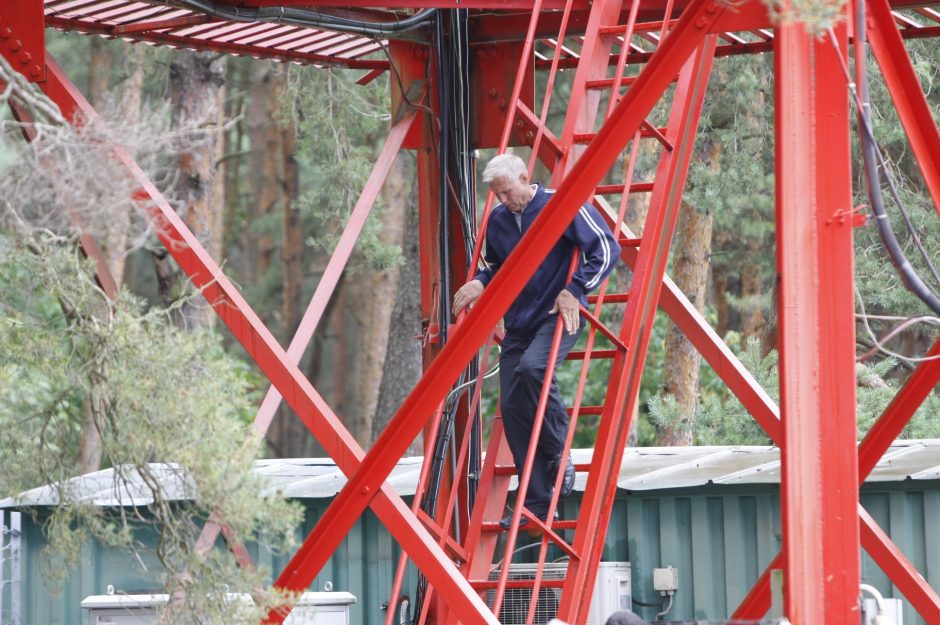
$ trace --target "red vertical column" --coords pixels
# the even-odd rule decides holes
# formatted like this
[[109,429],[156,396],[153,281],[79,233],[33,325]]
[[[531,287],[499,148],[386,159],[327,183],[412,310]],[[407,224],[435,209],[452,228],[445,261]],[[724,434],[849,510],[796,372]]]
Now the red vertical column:
[[[860,582],[855,397],[855,363],[850,159],[848,93],[838,54],[832,38],[813,39],[801,23],[788,23],[777,28],[775,63],[776,80],[777,236],[780,289],[780,385],[784,432],[782,496],[785,567],[785,612],[795,625],[855,625],[858,621],[857,595]],[[846,39],[844,27],[835,36],[844,51]]]
[[15,2],[0,3],[0,55],[4,56],[12,67],[32,83],[45,80],[44,4],[42,0],[19,0]]

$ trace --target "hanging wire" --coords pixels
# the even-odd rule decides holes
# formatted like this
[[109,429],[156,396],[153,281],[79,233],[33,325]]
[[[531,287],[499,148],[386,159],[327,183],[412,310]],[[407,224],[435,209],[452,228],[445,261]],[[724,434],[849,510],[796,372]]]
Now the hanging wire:
[[[469,108],[469,55],[468,10],[448,10],[438,12],[434,17],[434,34],[432,46],[438,79],[437,154],[439,160],[440,204],[438,241],[441,283],[438,293],[437,320],[442,344],[447,342],[450,320],[451,242],[450,219],[452,208],[459,216],[461,236],[468,271],[476,240],[475,194]],[[456,474],[455,422],[462,394],[477,383],[479,363],[475,357],[446,398],[441,413],[441,422],[434,445],[428,482],[421,503],[421,509],[434,519],[437,512],[445,463],[450,462],[452,476]],[[468,460],[467,507],[472,509],[476,494],[476,482],[482,461],[478,448],[482,439],[482,422],[478,407],[471,416],[470,451]],[[427,579],[419,574],[413,612],[412,623],[420,622],[427,593]],[[498,364],[485,374],[485,378],[492,377],[498,370]],[[460,542],[459,527],[454,527],[454,538]]]
[[[870,204],[882,242],[906,287],[940,316],[940,299],[923,280],[906,257],[894,233],[885,208],[881,191],[881,175],[883,174],[895,203],[901,211],[916,246],[939,283],[940,277],[911,223],[889,167],[878,144],[872,127],[867,84],[867,72],[864,64],[859,64],[861,95],[852,80],[848,66],[834,32],[830,26],[828,33],[847,81],[848,87],[857,108],[856,118],[860,133],[865,176]],[[862,28],[856,28],[856,33],[859,38],[855,45],[864,46],[864,1],[860,1],[858,10]]]
[[[933,356],[917,357],[904,356],[889,349],[882,344],[871,329],[865,310],[864,303],[860,291],[856,285],[855,290],[856,297],[861,312],[860,316],[867,333],[877,349],[883,353],[904,362],[915,363],[934,361],[940,359],[940,355]],[[931,317],[927,317],[932,320],[936,318]]]
[[[877,341],[875,346],[865,353],[856,358],[857,362],[863,362],[880,351],[880,345],[890,340],[913,325],[922,324],[934,325],[940,327],[940,318],[929,316],[917,316],[919,317],[904,318],[902,322],[896,325]],[[859,318],[863,319],[867,322],[870,316],[862,315],[855,315]]]

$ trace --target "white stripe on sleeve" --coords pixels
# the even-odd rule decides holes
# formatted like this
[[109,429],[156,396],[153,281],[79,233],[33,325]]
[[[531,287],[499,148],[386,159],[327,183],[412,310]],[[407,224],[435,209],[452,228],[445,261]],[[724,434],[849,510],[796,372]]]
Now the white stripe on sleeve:
[[609,244],[603,231],[593,219],[588,210],[583,206],[579,209],[579,213],[588,224],[591,229],[598,237],[601,243],[603,254],[603,259],[602,266],[593,279],[585,284],[585,289],[591,289],[595,288],[610,265],[611,259],[611,252]]

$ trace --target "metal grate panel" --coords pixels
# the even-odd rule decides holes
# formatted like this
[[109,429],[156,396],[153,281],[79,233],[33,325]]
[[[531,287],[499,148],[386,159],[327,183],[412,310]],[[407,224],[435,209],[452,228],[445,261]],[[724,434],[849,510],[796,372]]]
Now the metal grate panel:
[[[502,625],[525,625],[533,594],[532,588],[507,588],[499,614],[499,620]],[[561,588],[544,588],[539,589],[533,625],[544,625],[557,616],[561,595]],[[511,564],[508,577],[509,581],[534,580],[536,573],[536,564]],[[564,580],[567,568],[567,562],[546,563],[541,580]],[[495,597],[495,590],[491,589],[486,591],[485,601],[489,607],[493,608]],[[489,576],[490,581],[498,581],[500,573],[499,568],[492,570]]]

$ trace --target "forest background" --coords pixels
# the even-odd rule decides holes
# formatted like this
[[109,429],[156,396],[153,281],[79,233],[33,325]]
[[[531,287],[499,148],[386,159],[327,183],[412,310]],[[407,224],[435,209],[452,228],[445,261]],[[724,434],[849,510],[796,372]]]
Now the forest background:
[[[359,87],[360,72],[331,68],[321,69],[139,45],[49,30],[49,48],[83,92],[112,124],[133,126],[147,119],[153,132],[201,123],[203,135],[185,148],[161,143],[171,161],[161,165],[167,194],[282,344],[289,342],[389,129],[389,75]],[[771,57],[749,55],[716,59],[670,266],[670,274],[773,396],[776,392],[776,340]],[[359,441],[368,447],[418,378],[421,370],[417,224],[414,153],[401,151],[301,368]],[[665,316],[659,314],[641,393],[637,444],[731,444],[768,442],[708,367],[702,364]],[[856,276],[859,294],[859,415],[862,432],[938,334],[928,309],[902,286],[871,225],[856,230]],[[151,234],[134,231],[131,215],[111,215],[103,246],[121,288],[139,298],[143,309],[168,308],[188,293],[188,284]],[[924,247],[932,254],[940,247],[940,229],[877,71],[872,80],[876,133],[901,183],[904,199]],[[323,453],[300,421],[283,405],[266,439],[265,456],[308,457]],[[193,312],[183,309],[174,320],[177,326],[217,334],[226,352],[248,362],[240,348],[209,311]],[[908,43],[935,113],[938,109],[936,44],[930,39]],[[248,420],[267,387],[259,372],[247,365],[240,369],[251,406],[240,407]],[[921,421],[938,407],[930,400],[908,428],[907,435],[927,436],[938,430]],[[562,123],[569,73],[562,73],[550,123]],[[5,178],[20,176],[12,160],[19,137],[5,133]],[[631,201],[627,224],[640,231],[645,211],[641,198]],[[885,344],[895,355],[877,349],[873,339],[916,317]],[[591,377],[588,394],[602,398],[606,377],[600,368]],[[592,422],[583,419],[575,445],[591,446]],[[649,179],[655,164],[652,153],[642,164],[634,179]],[[74,421],[81,424],[87,398],[76,397]],[[24,385],[49,377],[40,370],[22,377]],[[85,458],[78,472],[96,469],[95,457]],[[623,286],[630,282],[625,267],[613,278]],[[897,218],[904,246],[913,245]],[[859,177],[856,202],[866,203]],[[908,253],[925,276],[923,261]]]
[[[5,215],[0,224],[0,371],[6,380],[0,396],[0,421],[8,434],[0,446],[5,473],[0,479],[0,497],[104,467],[171,459],[207,474],[200,514],[223,507],[246,534],[262,531],[286,545],[297,511],[274,503],[264,513],[248,511],[256,485],[239,477],[243,500],[232,499],[232,474],[220,475],[212,460],[223,457],[244,468],[256,457],[312,457],[324,454],[300,421],[283,405],[263,442],[247,447],[242,442],[268,384],[200,299],[127,200],[130,191],[86,155],[69,161],[73,176],[45,173],[9,124],[0,150],[0,179]],[[284,346],[289,343],[389,129],[389,75],[359,86],[360,71],[299,66],[169,49],[48,31],[49,49],[122,140],[151,171],[185,220]],[[669,270],[673,278],[773,397],[777,397],[772,82],[770,58],[760,55],[716,59]],[[301,368],[361,444],[368,447],[421,375],[421,360],[415,156],[404,150],[397,158]],[[650,346],[633,443],[638,445],[769,444],[767,437],[665,316],[659,315]],[[856,253],[859,428],[862,436],[937,337],[939,321],[902,285],[872,225],[855,229]],[[921,244],[936,263],[940,225],[876,69],[872,77],[874,125]],[[67,226],[50,213],[67,186],[71,208],[83,214],[97,233],[122,294],[117,303],[102,304]],[[940,109],[938,41],[929,39],[907,42],[936,116]],[[905,430],[906,437],[940,436],[940,396],[935,390]],[[203,562],[187,558],[188,525],[179,528],[178,550],[164,553],[179,582]],[[930,262],[918,257],[898,211],[891,211],[896,230],[920,274],[931,276]],[[584,404],[601,404],[607,380],[599,365],[589,381]],[[596,423],[585,417],[578,424],[575,447],[591,447]],[[566,108],[564,72],[549,124],[560,124]],[[641,231],[646,206],[636,199],[629,206],[628,226]],[[651,179],[656,162],[647,154],[635,179]],[[562,390],[572,387],[577,370],[566,364],[561,373]],[[60,536],[72,544],[71,515],[59,519]],[[631,276],[623,267],[612,277],[626,291]],[[857,165],[856,204],[867,204]],[[495,387],[488,387],[484,416],[492,415]]]

